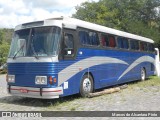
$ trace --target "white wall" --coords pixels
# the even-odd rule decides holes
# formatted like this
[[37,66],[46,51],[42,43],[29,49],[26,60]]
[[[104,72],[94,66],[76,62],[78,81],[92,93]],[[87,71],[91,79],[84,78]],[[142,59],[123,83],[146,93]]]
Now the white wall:
[[159,52],[158,48],[156,48],[154,49],[158,52],[157,53],[155,60],[156,71],[156,75],[160,77],[160,65],[159,56]]

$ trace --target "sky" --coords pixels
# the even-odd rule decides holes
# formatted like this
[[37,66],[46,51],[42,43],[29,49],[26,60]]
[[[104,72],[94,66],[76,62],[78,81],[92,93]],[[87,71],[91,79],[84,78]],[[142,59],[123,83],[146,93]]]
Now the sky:
[[34,21],[39,20],[61,16],[65,16],[70,17],[76,12],[75,7],[76,6],[86,1],[95,1],[97,2],[99,0],[0,0],[0,28],[13,28],[17,25],[23,23],[30,22]]

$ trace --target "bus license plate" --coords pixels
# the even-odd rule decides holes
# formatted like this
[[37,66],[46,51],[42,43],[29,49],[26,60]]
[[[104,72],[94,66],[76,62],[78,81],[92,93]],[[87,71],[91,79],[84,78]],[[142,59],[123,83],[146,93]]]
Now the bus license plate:
[[20,92],[23,93],[28,93],[28,90],[26,89],[21,89]]

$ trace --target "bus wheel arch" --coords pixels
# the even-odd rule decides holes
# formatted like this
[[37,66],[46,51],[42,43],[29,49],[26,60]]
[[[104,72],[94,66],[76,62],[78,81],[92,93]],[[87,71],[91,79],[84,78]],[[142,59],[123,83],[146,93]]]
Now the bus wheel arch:
[[141,81],[145,81],[146,77],[146,69],[147,68],[143,67],[141,69]]
[[87,72],[83,75],[83,76],[81,80],[80,85],[79,92],[80,96],[85,97],[87,97],[90,92],[91,94],[94,90],[94,78],[92,74],[93,73]]

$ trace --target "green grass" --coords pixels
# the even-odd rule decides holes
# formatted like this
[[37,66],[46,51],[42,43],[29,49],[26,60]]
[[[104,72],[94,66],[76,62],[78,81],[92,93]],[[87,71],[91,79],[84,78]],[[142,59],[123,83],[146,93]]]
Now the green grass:
[[159,78],[156,76],[153,76],[149,77],[147,80],[143,81],[139,81],[133,82],[128,84],[128,88],[132,88],[136,87],[143,88],[153,86],[160,86],[160,78]]
[[[115,93],[111,94],[108,94],[97,97],[91,98],[85,98],[74,96],[70,96],[60,99],[52,100],[50,101],[50,105],[46,108],[44,109],[47,110],[51,111],[54,110],[58,110],[58,111],[63,109],[65,106],[65,110],[70,111],[75,111],[80,108],[81,108],[81,105],[79,104],[80,100],[81,102],[84,101],[89,101],[100,99],[98,100],[102,99],[106,99],[107,102],[113,101],[111,100],[114,99],[114,95]],[[144,90],[142,91],[147,92],[151,90],[147,87],[156,87],[155,91],[154,90],[153,88],[152,92],[159,92],[160,91],[159,87],[160,89],[160,78],[159,78],[156,76],[152,76],[147,79],[148,80],[142,81],[137,81],[129,83],[128,82],[128,87],[126,89],[119,91],[121,92],[119,92],[115,94],[120,94],[121,98],[122,97],[121,101],[126,101],[124,96],[128,94],[128,93],[131,94],[135,94],[136,92],[137,87],[140,90]]]
[[77,107],[78,109],[79,106],[78,101],[81,101],[82,99],[86,99],[88,98],[84,98],[77,96],[79,95],[72,95],[74,96],[69,96],[62,98],[50,100],[48,103],[49,103],[49,105],[46,110],[50,110],[48,111],[53,110],[58,110],[58,111],[62,109],[62,108],[68,111],[75,111]]

